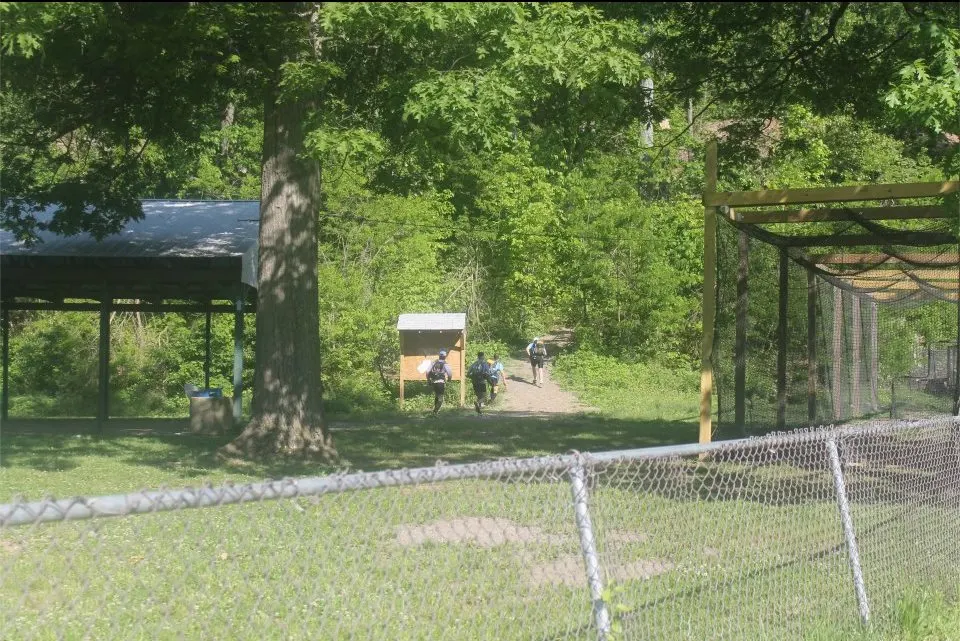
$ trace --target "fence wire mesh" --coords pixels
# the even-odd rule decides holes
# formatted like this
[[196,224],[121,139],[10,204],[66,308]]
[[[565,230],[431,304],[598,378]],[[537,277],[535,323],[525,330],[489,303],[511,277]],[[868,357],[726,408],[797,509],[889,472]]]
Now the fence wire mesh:
[[[869,608],[871,629],[881,631],[893,624],[896,602],[914,586],[955,592],[960,582],[960,422],[946,418],[841,429],[825,429],[720,444],[574,455],[182,490],[31,503],[21,501],[0,506],[0,639],[755,639],[846,638],[861,631],[863,606]],[[860,603],[854,585],[855,567],[863,578]]]
[[[957,291],[960,286],[960,252],[956,243],[918,248],[891,242],[881,248],[826,246],[806,252],[780,247],[753,236],[757,229],[738,227],[721,215],[717,231],[717,310],[713,359],[716,389],[718,434],[728,439],[762,434],[775,426],[780,429],[881,418],[916,419],[957,412],[960,401],[960,375],[956,355],[960,340]],[[846,234],[824,223],[816,223],[835,233],[834,242],[841,243]],[[842,231],[855,231],[844,224]]]

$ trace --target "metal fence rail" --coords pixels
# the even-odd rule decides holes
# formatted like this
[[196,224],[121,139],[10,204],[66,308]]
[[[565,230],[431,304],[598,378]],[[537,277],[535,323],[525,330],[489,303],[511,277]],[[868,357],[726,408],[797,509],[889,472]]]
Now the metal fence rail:
[[898,600],[915,587],[956,591],[960,583],[960,422],[952,418],[800,432],[711,444],[535,458],[108,496],[0,504],[0,639],[752,639],[843,638],[866,627],[890,627]]

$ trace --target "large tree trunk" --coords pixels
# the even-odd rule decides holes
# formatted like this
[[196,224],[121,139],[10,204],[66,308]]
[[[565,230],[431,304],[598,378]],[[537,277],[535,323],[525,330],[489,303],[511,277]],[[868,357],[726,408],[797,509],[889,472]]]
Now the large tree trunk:
[[317,162],[303,157],[304,141],[304,124],[313,105],[306,99],[279,99],[277,89],[269,89],[265,106],[259,246],[258,305],[256,324],[256,356],[252,419],[244,431],[223,450],[225,454],[256,458],[275,454],[335,457],[331,439],[325,434],[322,408],[317,269],[317,220],[320,202],[320,168]]

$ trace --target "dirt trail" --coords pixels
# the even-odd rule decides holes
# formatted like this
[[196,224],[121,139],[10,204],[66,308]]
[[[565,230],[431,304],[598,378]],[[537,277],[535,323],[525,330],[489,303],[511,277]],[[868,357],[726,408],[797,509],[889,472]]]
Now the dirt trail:
[[529,361],[510,358],[502,359],[507,377],[507,388],[501,392],[497,399],[487,410],[493,412],[533,414],[569,414],[588,411],[593,409],[581,403],[574,394],[562,390],[552,378],[552,359],[556,356],[558,348],[562,348],[569,344],[571,337],[569,330],[559,330],[554,334],[543,336],[548,354],[548,361],[544,369],[544,383],[542,389],[533,384],[533,372]]

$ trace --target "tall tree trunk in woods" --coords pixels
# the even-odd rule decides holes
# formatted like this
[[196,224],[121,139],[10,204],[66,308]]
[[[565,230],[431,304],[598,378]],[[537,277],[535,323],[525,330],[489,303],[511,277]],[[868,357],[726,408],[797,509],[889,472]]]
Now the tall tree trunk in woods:
[[[256,360],[252,419],[243,432],[223,450],[225,454],[254,458],[276,454],[334,457],[335,453],[331,440],[325,433],[322,407],[317,268],[317,220],[320,202],[320,168],[317,162],[303,157],[305,123],[315,105],[309,98],[281,98],[276,83],[267,92],[265,107],[259,242],[258,308],[256,326]],[[296,52],[283,54],[284,61],[295,59]],[[293,6],[300,9],[304,2]]]
[[226,104],[221,121],[221,132],[220,155],[221,163],[225,160],[229,153],[230,142],[227,130],[234,124],[235,112],[235,104],[231,101]]

